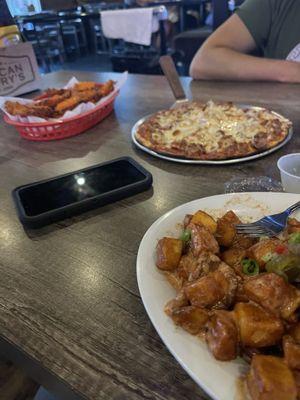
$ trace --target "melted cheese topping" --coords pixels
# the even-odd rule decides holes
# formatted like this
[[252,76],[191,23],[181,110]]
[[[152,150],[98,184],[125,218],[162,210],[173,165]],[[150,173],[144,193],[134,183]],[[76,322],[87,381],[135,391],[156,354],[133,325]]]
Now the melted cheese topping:
[[[156,122],[152,132],[152,136],[155,141],[169,147],[175,142],[180,142],[184,140],[188,145],[196,144],[204,147],[206,151],[213,151],[220,148],[220,141],[228,142],[233,141],[240,143],[252,142],[257,133],[269,133],[272,122],[280,120],[278,116],[267,110],[259,108],[242,109],[230,104],[216,104],[210,100],[206,105],[194,103],[189,104],[180,108],[165,111],[157,114]],[[288,127],[289,121],[282,118],[279,122]]]

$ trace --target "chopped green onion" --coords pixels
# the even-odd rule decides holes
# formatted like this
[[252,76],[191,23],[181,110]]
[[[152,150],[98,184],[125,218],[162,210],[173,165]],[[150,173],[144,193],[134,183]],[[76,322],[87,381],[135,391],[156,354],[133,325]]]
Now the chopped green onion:
[[266,264],[266,270],[269,272],[276,272],[277,270],[284,271],[289,268],[296,267],[300,265],[300,258],[290,253],[290,254],[286,255],[282,255],[278,257],[275,259],[273,259]]
[[188,242],[191,238],[191,231],[189,229],[185,229],[182,233],[180,237],[181,240],[185,242]]
[[295,232],[289,235],[289,243],[294,244],[300,244],[300,232]]
[[267,262],[265,267],[267,272],[273,272],[284,277],[288,281],[292,282],[300,276],[300,257],[290,253],[290,254],[286,255],[282,255]]
[[299,257],[300,257],[300,244],[296,243],[288,243],[288,248],[291,253]]
[[262,260],[266,263],[267,263],[272,260],[276,258],[277,257],[279,256],[276,253],[270,252],[266,254],[262,257]]
[[241,263],[242,265],[243,273],[247,275],[252,276],[259,274],[259,267],[258,263],[255,260],[251,259],[243,259]]
[[262,235],[264,236],[260,236],[259,241],[265,241],[263,240],[269,239],[269,237],[267,236]]

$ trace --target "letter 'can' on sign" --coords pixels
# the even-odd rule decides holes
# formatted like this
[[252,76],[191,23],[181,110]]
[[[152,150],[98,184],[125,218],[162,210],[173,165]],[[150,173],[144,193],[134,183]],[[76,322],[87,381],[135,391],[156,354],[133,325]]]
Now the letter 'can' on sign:
[[40,77],[36,59],[31,43],[19,43],[21,44],[12,45],[4,48],[0,48],[0,96],[14,96],[30,92],[40,88]]

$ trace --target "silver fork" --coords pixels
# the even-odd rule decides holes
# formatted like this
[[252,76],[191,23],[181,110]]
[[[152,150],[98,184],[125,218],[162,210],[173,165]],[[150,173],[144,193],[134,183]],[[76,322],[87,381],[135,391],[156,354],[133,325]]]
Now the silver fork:
[[276,214],[263,217],[263,218],[255,222],[247,224],[236,224],[235,226],[238,234],[244,234],[252,237],[267,236],[274,236],[278,234],[283,231],[286,226],[287,220],[291,213],[297,210],[300,206],[300,201],[295,204],[291,206],[281,213]]

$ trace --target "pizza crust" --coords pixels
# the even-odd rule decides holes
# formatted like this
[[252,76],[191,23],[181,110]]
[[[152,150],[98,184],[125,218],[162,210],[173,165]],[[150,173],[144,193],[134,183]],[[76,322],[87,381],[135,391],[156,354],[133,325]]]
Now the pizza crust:
[[165,110],[154,114],[139,126],[135,134],[139,143],[150,149],[163,154],[183,158],[201,160],[223,160],[244,157],[261,152],[276,146],[286,138],[292,125],[290,121],[269,110],[257,107],[241,108],[229,103],[217,104],[211,101],[207,103],[191,102],[174,109]]

